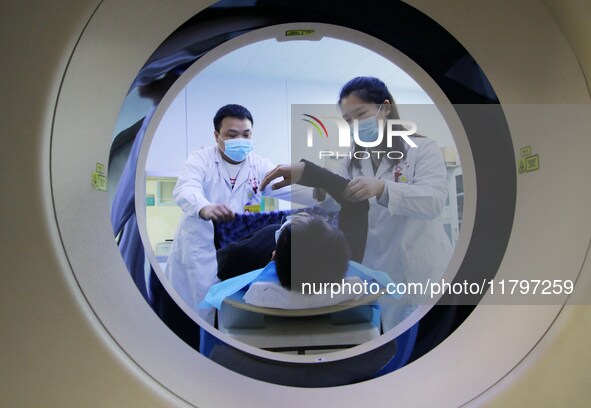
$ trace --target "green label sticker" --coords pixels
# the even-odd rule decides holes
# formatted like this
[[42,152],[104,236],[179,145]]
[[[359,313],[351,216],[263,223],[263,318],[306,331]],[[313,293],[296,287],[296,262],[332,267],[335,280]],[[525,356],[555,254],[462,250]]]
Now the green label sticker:
[[96,172],[99,174],[104,175],[105,173],[105,168],[104,164],[96,162]]
[[531,146],[527,146],[520,149],[520,153],[521,157],[531,156],[532,152]]
[[107,177],[97,172],[93,172],[92,175],[92,187],[97,190],[103,191],[107,191]]
[[155,206],[155,196],[153,195],[147,195],[146,198],[146,206],[148,207]]
[[315,30],[311,29],[300,29],[298,30],[286,30],[285,35],[286,37],[295,36],[311,36],[315,34]]
[[532,150],[531,146],[527,146],[520,149],[520,153],[521,157],[518,162],[518,170],[519,174],[523,174],[529,172],[539,170],[539,154],[532,155]]
[[539,157],[537,154],[532,156],[528,157],[525,158],[526,171],[528,172],[535,171],[539,169]]
[[525,159],[520,159],[518,168],[519,174],[522,174],[526,172],[526,166]]

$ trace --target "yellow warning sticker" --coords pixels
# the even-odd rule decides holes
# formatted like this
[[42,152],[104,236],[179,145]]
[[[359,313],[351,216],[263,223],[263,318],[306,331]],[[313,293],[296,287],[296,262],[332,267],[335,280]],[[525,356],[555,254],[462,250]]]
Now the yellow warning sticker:
[[539,169],[539,157],[537,154],[532,156],[525,158],[526,170],[526,172],[529,172],[534,171]]
[[107,177],[95,171],[95,172],[92,173],[92,187],[97,190],[103,191],[107,191]]
[[105,168],[104,164],[96,162],[95,170],[92,174],[92,187],[97,190],[103,191],[107,191],[107,178],[105,175]]
[[540,160],[538,154],[532,155],[532,150],[531,146],[527,146],[520,149],[520,153],[521,157],[518,161],[518,173],[522,174],[534,171],[539,170],[540,166]]
[[531,146],[527,146],[520,149],[520,153],[521,157],[531,156],[532,152]]

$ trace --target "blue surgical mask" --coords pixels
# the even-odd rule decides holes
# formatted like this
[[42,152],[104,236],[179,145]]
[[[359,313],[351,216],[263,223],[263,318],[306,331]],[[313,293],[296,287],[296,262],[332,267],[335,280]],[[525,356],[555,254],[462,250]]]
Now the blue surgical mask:
[[224,150],[225,155],[234,161],[239,162],[244,161],[253,148],[252,140],[250,139],[238,138],[232,139],[224,140],[225,149]]
[[379,135],[379,126],[377,116],[383,105],[382,104],[374,116],[358,120],[358,136],[360,141],[368,143],[369,142],[374,142],[378,139]]

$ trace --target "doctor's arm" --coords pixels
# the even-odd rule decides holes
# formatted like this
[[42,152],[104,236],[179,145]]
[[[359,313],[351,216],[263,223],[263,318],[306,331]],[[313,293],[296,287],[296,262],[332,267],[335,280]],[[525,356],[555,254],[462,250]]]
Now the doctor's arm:
[[295,183],[304,186],[325,189],[341,206],[339,213],[339,228],[343,233],[349,249],[351,261],[362,262],[367,239],[369,202],[365,200],[358,202],[349,202],[343,198],[343,193],[350,180],[333,173],[306,160],[302,161],[291,166],[287,165],[278,166],[267,175],[262,183],[263,187],[272,180],[282,177],[284,179],[276,183],[277,188]]
[[184,165],[173,192],[173,198],[182,210],[189,215],[195,215],[207,220],[222,221],[230,220],[234,218],[234,213],[226,205],[222,204],[211,203],[205,196],[203,186],[205,178],[207,164],[198,153],[193,153],[187,160]]
[[422,219],[435,219],[442,213],[448,193],[448,184],[445,166],[442,155],[435,141],[427,139],[423,144],[419,146],[415,163],[412,184],[397,183],[392,180],[385,180],[384,191],[378,197],[378,203],[388,208],[390,214],[407,216]]
[[[275,190],[296,184],[308,187],[323,188],[342,205],[349,203],[342,198],[343,192],[349,182],[349,180],[314,164],[306,160],[302,160],[292,165],[279,165],[267,173],[261,184],[261,188],[265,188],[270,185],[272,190]],[[272,182],[282,177],[282,179],[272,183]]]
[[291,182],[284,183],[285,180],[281,181],[276,179],[267,179],[267,175],[269,174],[278,168],[283,168],[282,165],[276,166],[269,160],[265,158],[261,180],[263,180],[260,185],[261,191],[264,196],[276,198],[293,203],[308,206],[315,206],[317,203],[313,196],[313,192],[311,188]]
[[[330,168],[331,172],[340,176],[350,181],[351,177],[349,169],[350,167],[350,159],[347,157],[343,157],[338,159],[333,159],[331,164],[326,163],[327,169]],[[315,187],[313,192],[313,196],[316,201],[320,202],[322,207],[328,210],[334,209],[339,202],[331,196],[327,196],[327,192],[325,188],[319,187]]]

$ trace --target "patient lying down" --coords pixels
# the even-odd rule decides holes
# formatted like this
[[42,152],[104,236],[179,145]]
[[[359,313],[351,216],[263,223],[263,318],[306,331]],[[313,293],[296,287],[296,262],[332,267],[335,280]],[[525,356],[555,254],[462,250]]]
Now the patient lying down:
[[275,232],[276,248],[273,252],[271,261],[265,267],[224,281],[212,286],[205,299],[205,307],[210,305],[219,308],[223,299],[249,286],[243,298],[245,302],[256,306],[286,309],[300,309],[326,307],[344,302],[357,300],[363,296],[364,292],[350,288],[363,286],[364,279],[372,279],[374,274],[362,266],[349,260],[349,251],[343,233],[339,230],[332,227],[321,218],[303,213],[291,215]]
[[[244,297],[244,302],[258,306],[293,309],[324,307],[350,300],[357,300],[363,296],[363,292],[345,291],[342,285],[360,285],[364,282],[352,272],[354,267],[349,265],[349,252],[343,233],[333,228],[321,218],[303,213],[298,213],[287,220],[276,233],[277,241],[276,249],[273,253],[273,262],[268,265],[267,273],[251,284]],[[274,266],[277,280],[273,279],[272,271]],[[308,296],[314,294],[323,296]]]
[[[385,273],[376,279],[376,273],[357,263],[362,261],[367,235],[367,214],[369,206],[367,202],[351,203],[342,200],[341,196],[348,180],[306,161],[289,166],[279,166],[266,179],[282,176],[292,182],[308,186],[325,188],[341,205],[339,216],[339,229],[334,228],[321,218],[304,213],[292,214],[283,224],[265,227],[239,244],[228,248],[221,257],[218,251],[218,277],[224,281],[211,287],[201,307],[220,307],[222,300],[250,285],[249,289],[244,297],[245,302],[261,306],[296,309],[327,306],[349,300],[356,300],[362,296],[362,292],[335,290],[337,286],[360,284],[368,279],[380,280],[389,279]],[[261,261],[248,264],[254,271],[232,276],[230,270],[239,270],[245,266],[238,263],[239,259],[253,259],[252,254],[263,249],[273,248],[270,263],[268,254],[264,265]],[[309,296],[321,293],[327,296]]]
[[282,286],[288,288],[303,292],[303,283],[329,283],[340,282],[345,275],[348,265],[349,253],[345,239],[342,232],[333,228],[321,218],[303,213],[293,215],[286,221],[276,233],[276,247],[272,258],[275,262],[276,274]]

